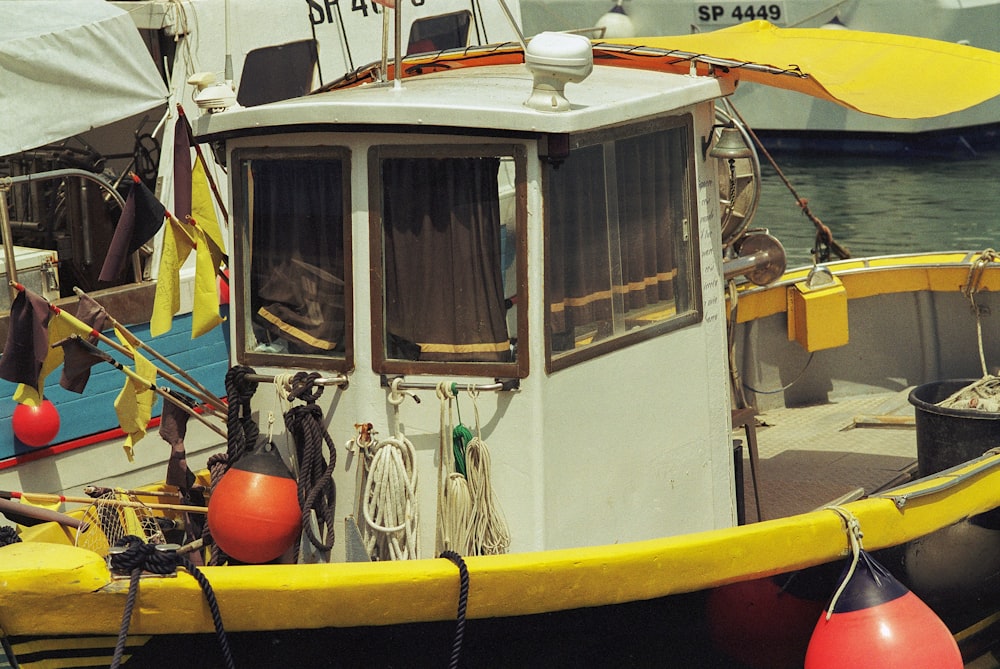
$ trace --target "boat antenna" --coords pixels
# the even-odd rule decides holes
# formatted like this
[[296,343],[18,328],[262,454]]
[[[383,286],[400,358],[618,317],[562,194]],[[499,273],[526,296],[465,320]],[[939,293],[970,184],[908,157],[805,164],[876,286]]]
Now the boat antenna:
[[[316,64],[317,74],[319,81],[319,87],[323,87],[323,79],[321,65],[318,50],[318,40],[317,40],[315,24],[310,21],[310,25],[314,47],[316,50]],[[353,69],[353,65],[350,61],[350,57],[348,55],[348,60],[349,70]],[[338,4],[338,12],[339,10],[339,2]]]
[[401,46],[402,24],[401,9],[401,2],[397,3],[395,1],[391,3],[394,11],[395,46],[394,67],[394,81],[397,88],[401,86],[401,61],[402,57]]
[[526,50],[526,42],[523,34],[505,0],[498,0],[499,4],[505,15],[511,27],[514,31],[523,50]]
[[233,71],[232,55],[230,39],[231,39],[230,30],[230,0],[225,0],[224,7],[224,14],[225,24],[224,28],[225,38],[225,53],[224,80],[232,86],[234,78]]

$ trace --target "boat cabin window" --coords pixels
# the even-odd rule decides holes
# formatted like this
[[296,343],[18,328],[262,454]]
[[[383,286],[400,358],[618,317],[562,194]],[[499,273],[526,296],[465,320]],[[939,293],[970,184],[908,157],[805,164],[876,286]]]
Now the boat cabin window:
[[245,58],[236,101],[242,106],[249,107],[306,95],[312,89],[317,70],[318,56],[318,47],[315,40],[309,39],[278,45],[274,45],[251,50]]
[[548,368],[552,371],[698,320],[697,248],[693,220],[695,199],[691,120],[687,118],[653,123],[614,135],[570,137],[569,153],[563,160],[548,159],[544,169],[546,246],[545,268]]
[[522,148],[510,146],[374,146],[369,156],[373,271],[372,295],[374,364],[378,372],[461,374],[513,377],[526,374],[526,356],[518,356],[517,340],[525,334],[524,314],[518,309],[518,298],[523,298],[520,254],[524,246],[518,240],[524,229],[525,155]]
[[240,209],[237,219],[246,222],[236,230],[239,268],[246,280],[244,294],[235,296],[242,319],[236,346],[246,364],[289,366],[289,356],[310,358],[300,363],[312,368],[345,370],[350,366],[351,343],[349,264],[346,249],[349,243],[349,153],[332,149],[314,153],[242,151],[236,154],[239,176],[234,200]]
[[460,48],[468,45],[472,17],[469,12],[463,10],[419,19],[413,23],[408,40],[407,55],[447,49]]

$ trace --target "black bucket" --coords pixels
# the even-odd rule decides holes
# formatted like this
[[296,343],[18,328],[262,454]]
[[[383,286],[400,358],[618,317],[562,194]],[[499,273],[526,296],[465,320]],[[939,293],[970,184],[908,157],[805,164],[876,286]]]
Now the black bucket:
[[909,395],[909,401],[915,408],[915,420],[919,477],[927,476],[979,457],[989,449],[1000,446],[1000,414],[968,409],[941,408],[935,405],[978,379],[955,379],[927,383],[913,389]]

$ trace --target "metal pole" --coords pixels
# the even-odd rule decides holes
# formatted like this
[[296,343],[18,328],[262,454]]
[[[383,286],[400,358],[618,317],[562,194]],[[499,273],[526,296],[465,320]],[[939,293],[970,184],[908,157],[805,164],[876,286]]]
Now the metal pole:
[[397,87],[401,85],[401,63],[402,57],[401,50],[402,30],[401,5],[403,4],[402,0],[398,0],[394,3],[395,33],[394,81]]
[[0,188],[0,232],[3,236],[4,255],[7,279],[11,302],[16,298],[17,290],[14,286],[17,282],[17,272],[12,237],[12,233],[7,204],[7,194],[10,188],[10,182],[8,178]]
[[114,185],[102,176],[86,170],[75,168],[66,168],[43,172],[21,175],[7,178],[3,187],[4,191],[12,185],[47,179],[55,179],[70,176],[74,176],[93,181],[101,186],[114,198],[122,209],[125,205],[125,199],[115,190]]

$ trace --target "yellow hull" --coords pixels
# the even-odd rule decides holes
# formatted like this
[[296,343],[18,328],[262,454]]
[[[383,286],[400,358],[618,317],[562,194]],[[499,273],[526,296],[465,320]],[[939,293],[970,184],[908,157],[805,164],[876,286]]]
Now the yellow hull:
[[[467,615],[471,618],[501,618],[653,599],[791,571],[829,562],[847,555],[848,544],[841,516],[829,509],[733,528],[624,544],[465,559],[471,577]],[[240,631],[366,626],[453,620],[459,593],[458,571],[450,561],[440,559],[405,562],[209,567],[202,568],[218,598],[227,630]],[[0,627],[7,635],[74,634],[109,634],[118,631],[129,581],[112,579],[103,559],[94,553],[67,545],[31,541],[27,541],[0,549]],[[943,475],[921,480],[882,496],[846,504],[863,529],[865,549],[874,550],[903,544],[999,505],[1000,455],[992,455]],[[182,572],[177,577],[143,579],[139,604],[131,629],[133,634],[212,633],[213,621],[195,579]],[[952,486],[921,496],[944,483]]]

